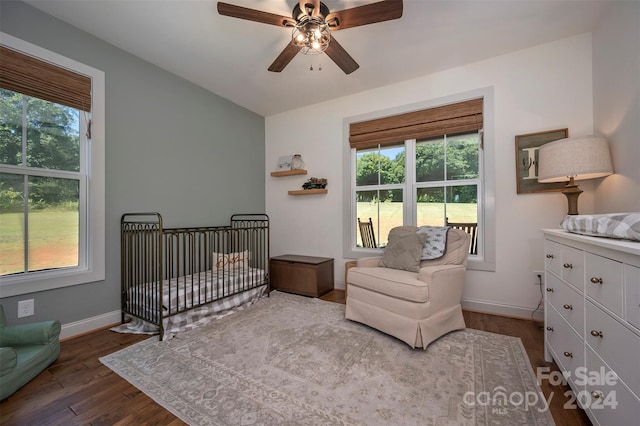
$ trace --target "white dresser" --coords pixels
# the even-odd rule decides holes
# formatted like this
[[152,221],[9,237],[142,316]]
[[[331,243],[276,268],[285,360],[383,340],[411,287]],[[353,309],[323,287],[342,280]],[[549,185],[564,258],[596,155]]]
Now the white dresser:
[[558,230],[543,230],[545,242],[545,357],[547,361],[555,360],[575,394],[575,400],[568,402],[581,406],[595,425],[640,425],[640,243],[605,238],[589,237]]

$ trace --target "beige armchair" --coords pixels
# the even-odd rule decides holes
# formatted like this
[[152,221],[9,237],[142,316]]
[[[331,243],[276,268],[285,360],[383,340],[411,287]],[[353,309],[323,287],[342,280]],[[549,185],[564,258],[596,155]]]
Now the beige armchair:
[[[446,252],[441,258],[420,261],[420,268],[418,272],[388,268],[379,266],[381,257],[371,257],[358,259],[357,266],[349,269],[347,275],[346,319],[362,323],[402,340],[414,348],[419,347],[426,349],[429,344],[448,332],[465,328],[460,301],[464,284],[469,246],[469,234],[461,230],[450,228],[447,234]],[[393,234],[402,235],[416,232],[419,228],[411,226],[400,226],[392,229],[389,234],[390,239]]]

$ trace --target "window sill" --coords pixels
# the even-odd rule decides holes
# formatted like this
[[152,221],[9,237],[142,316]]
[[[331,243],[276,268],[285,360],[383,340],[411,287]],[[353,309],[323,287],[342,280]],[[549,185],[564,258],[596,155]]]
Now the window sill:
[[491,262],[478,259],[469,258],[467,264],[467,270],[473,270],[484,271],[495,272],[496,268],[495,262]]
[[75,269],[71,269],[66,271],[49,271],[37,272],[27,275],[4,277],[0,279],[0,297],[5,298],[5,297],[18,296],[31,293],[49,290],[104,280],[105,276],[104,270],[100,271],[96,271]]

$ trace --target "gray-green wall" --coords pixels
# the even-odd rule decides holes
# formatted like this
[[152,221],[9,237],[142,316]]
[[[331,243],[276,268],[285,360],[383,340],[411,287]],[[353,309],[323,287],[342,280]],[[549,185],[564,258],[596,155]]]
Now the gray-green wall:
[[[105,72],[106,98],[106,177],[105,222],[106,240],[106,280],[49,291],[1,299],[9,323],[28,322],[55,318],[66,324],[119,310],[120,263],[119,222],[122,213],[136,211],[158,211],[163,215],[165,226],[225,225],[233,213],[260,213],[265,211],[265,133],[264,118],[46,14],[22,2],[2,0],[0,4],[0,27],[1,31],[101,70]],[[17,301],[35,298],[35,316],[17,320]]]

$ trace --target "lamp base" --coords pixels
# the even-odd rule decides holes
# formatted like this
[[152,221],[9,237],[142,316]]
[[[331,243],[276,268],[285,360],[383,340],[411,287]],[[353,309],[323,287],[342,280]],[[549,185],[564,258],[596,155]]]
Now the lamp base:
[[578,199],[579,195],[583,192],[574,182],[574,178],[571,177],[569,182],[566,186],[561,192],[567,197],[568,203],[568,215],[578,215]]

